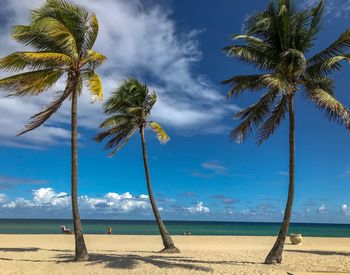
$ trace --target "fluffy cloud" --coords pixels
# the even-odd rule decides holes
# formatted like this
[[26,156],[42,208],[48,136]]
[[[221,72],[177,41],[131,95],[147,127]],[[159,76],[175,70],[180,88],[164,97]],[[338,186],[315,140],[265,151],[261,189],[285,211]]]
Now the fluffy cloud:
[[19,208],[21,209],[26,208],[40,208],[48,210],[53,210],[67,208],[70,204],[70,198],[67,193],[61,192],[57,193],[51,188],[41,188],[32,191],[33,199],[29,200],[22,198],[17,198],[14,200],[8,202],[2,206],[10,209]]
[[201,214],[199,213],[205,214],[210,212],[210,209],[207,207],[203,205],[205,204],[201,201],[198,201],[195,205],[187,208],[187,211],[192,214]]
[[318,213],[323,214],[328,212],[328,211],[325,204],[323,204],[318,208],[317,212],[318,210]]
[[[71,203],[71,199],[70,195],[64,192],[57,192],[53,189],[48,187],[36,189],[32,191],[32,196],[30,199],[19,197],[11,200],[4,194],[0,194],[0,207],[3,211],[0,211],[2,216],[21,217],[29,213],[33,216],[38,216],[46,218],[50,215],[54,215],[58,217],[65,217],[70,214]],[[148,195],[142,194],[138,195],[134,195],[129,192],[121,193],[109,192],[103,196],[89,196],[85,195],[78,197],[79,208],[83,216],[96,217],[121,215],[126,217],[130,215],[137,216],[153,215],[150,205]],[[175,201],[173,198],[166,198],[158,197],[156,200],[158,204],[158,210],[163,212],[165,215],[169,215],[175,217],[182,217],[190,215],[207,214],[211,211],[202,201],[198,201],[195,205],[188,207],[178,206],[174,205]]]
[[341,207],[341,211],[344,215],[349,216],[350,214],[350,209],[348,205],[346,204],[342,204]]
[[6,202],[7,200],[7,195],[2,193],[0,193],[0,204],[2,204]]
[[[175,22],[170,18],[170,11],[159,5],[145,6],[138,0],[127,1],[115,0],[104,0],[103,5],[95,1],[75,0],[76,3],[85,5],[88,9],[95,12],[99,18],[100,32],[95,49],[103,53],[108,57],[108,61],[100,71],[104,85],[105,97],[118,85],[123,78],[132,75],[147,81],[149,85],[158,91],[158,100],[153,113],[153,118],[162,123],[167,127],[190,132],[205,124],[206,133],[221,131],[225,129],[219,122],[222,117],[237,108],[233,105],[228,105],[224,97],[218,93],[214,84],[205,76],[193,73],[193,65],[201,59],[202,55],[197,38],[201,31],[193,30],[186,33],[178,33]],[[38,111],[49,102],[48,94],[34,99],[22,98],[0,98],[0,127],[8,130],[0,132],[0,140],[3,145],[12,146],[36,147],[39,143],[52,144],[68,140],[69,132],[58,126],[69,122],[69,104],[64,104],[59,112],[44,126],[19,138],[13,138],[22,127],[30,116]],[[9,38],[10,26],[16,24],[26,24],[29,12],[32,8],[40,5],[43,1],[37,0],[32,1],[20,0],[13,1],[7,0],[2,2],[1,22],[1,37],[0,54],[7,54],[16,50],[23,50],[23,47],[17,44]],[[90,104],[90,97],[85,92],[79,103],[79,122],[81,126],[88,128],[96,128],[103,117],[101,111],[101,104]]]
[[[79,196],[78,200],[81,210],[99,210],[105,212],[125,213],[134,211],[140,209],[145,209],[149,208],[148,197],[147,195],[133,196],[128,192],[121,194],[110,192],[102,197]],[[6,209],[44,209],[48,211],[54,210],[54,211],[67,209],[70,208],[71,202],[71,198],[67,193],[63,192],[57,193],[51,188],[40,188],[32,191],[33,198],[29,200],[22,198],[16,198],[15,200],[7,202],[7,198],[5,194],[0,194],[0,203],[5,202],[2,207]]]

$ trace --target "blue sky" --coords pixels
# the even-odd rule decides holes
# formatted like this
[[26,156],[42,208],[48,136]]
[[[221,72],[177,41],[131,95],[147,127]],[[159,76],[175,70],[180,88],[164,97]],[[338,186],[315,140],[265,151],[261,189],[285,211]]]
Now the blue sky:
[[[281,221],[286,197],[288,180],[288,137],[286,120],[265,144],[257,146],[252,138],[242,145],[229,141],[228,133],[237,123],[232,117],[234,112],[256,100],[259,94],[248,94],[234,101],[225,98],[227,87],[220,86],[220,81],[232,75],[254,73],[253,69],[226,57],[220,50],[230,43],[230,35],[241,31],[243,22],[248,15],[264,8],[269,1],[220,0],[215,2],[207,0],[201,2],[184,0],[154,1],[136,1],[104,0],[102,5],[96,1],[75,1],[83,3],[98,16],[100,23],[100,34],[95,48],[108,56],[108,61],[100,71],[103,79],[105,98],[127,76],[136,76],[158,92],[158,102],[152,115],[167,131],[172,139],[167,145],[160,145],[151,132],[147,133],[152,182],[164,219],[250,221]],[[48,103],[55,90],[45,96],[31,99],[0,98],[0,217],[70,218],[69,198],[70,184],[69,105],[65,105],[44,127],[20,137],[14,137],[29,117]],[[296,101],[296,189],[293,221],[350,223],[350,135],[345,129],[327,120],[322,113],[300,95]],[[100,103],[91,104],[87,92],[80,98],[79,173],[79,189],[81,214],[82,218],[153,219],[147,199],[139,136],[135,136],[114,158],[108,158],[101,145],[94,143],[91,139],[103,117]],[[26,24],[30,8],[40,5],[41,1],[6,0],[1,11],[0,54],[4,55],[24,48],[9,39],[9,26],[16,24]],[[324,25],[315,52],[336,39],[348,26],[350,1],[328,0]],[[345,63],[342,73],[335,74],[337,96],[345,105],[350,106],[350,95],[347,84],[350,67]],[[308,1],[305,5],[311,5],[316,1]],[[58,90],[64,82],[57,84]]]

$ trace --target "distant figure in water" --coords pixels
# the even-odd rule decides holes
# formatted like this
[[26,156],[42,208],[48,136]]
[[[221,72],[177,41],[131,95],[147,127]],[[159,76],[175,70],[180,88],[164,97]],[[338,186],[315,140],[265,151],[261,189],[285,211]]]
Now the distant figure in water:
[[60,227],[63,234],[72,234],[72,233],[69,228],[68,229],[65,225],[61,225],[61,227]]
[[110,225],[108,228],[107,234],[108,232],[108,235],[112,235],[112,228]]

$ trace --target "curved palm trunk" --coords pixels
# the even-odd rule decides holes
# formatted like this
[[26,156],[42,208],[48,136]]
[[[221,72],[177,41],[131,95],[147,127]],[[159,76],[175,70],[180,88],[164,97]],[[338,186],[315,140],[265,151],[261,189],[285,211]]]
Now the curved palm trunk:
[[150,201],[156,220],[164,246],[164,249],[159,252],[170,253],[178,253],[180,252],[178,248],[176,248],[169,233],[168,232],[162,220],[154,198],[152,189],[151,184],[149,170],[147,155],[145,138],[144,133],[144,127],[143,125],[140,129],[141,139],[142,143],[142,147],[144,166],[147,184],[147,187]]
[[75,261],[85,261],[89,259],[83,235],[81,222],[80,219],[78,207],[77,193],[78,183],[78,155],[77,132],[77,108],[78,88],[79,74],[72,76],[72,89],[71,116],[71,189],[72,207],[73,221],[74,225],[75,243]]
[[281,263],[282,259],[282,255],[287,234],[290,222],[293,202],[294,194],[294,181],[295,145],[294,141],[295,137],[294,128],[295,130],[294,113],[294,99],[292,94],[289,98],[288,102],[289,108],[289,148],[290,152],[289,163],[289,184],[287,204],[286,205],[283,222],[278,236],[276,241],[273,247],[266,258],[265,261],[266,264],[270,264]]

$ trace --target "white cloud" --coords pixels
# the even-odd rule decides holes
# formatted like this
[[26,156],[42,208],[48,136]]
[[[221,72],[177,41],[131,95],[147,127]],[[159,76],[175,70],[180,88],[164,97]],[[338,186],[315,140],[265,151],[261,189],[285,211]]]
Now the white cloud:
[[210,162],[205,162],[201,164],[202,167],[212,171],[218,174],[220,174],[222,175],[227,173],[227,168],[223,165],[216,161],[208,161]]
[[350,209],[348,205],[346,204],[342,204],[341,207],[341,211],[344,215],[349,216],[350,216]]
[[34,204],[39,206],[43,205],[47,205],[47,204],[53,207],[57,207],[64,208],[69,206],[70,202],[70,198],[67,193],[63,192],[57,193],[51,188],[39,188],[41,189],[33,190],[33,202]]
[[[76,3],[85,5],[89,9],[97,14],[100,25],[100,30],[95,49],[108,56],[108,61],[101,69],[105,99],[124,77],[134,76],[144,80],[146,74],[148,84],[158,91],[158,100],[152,116],[165,126],[193,133],[193,129],[199,130],[205,124],[205,133],[224,131],[225,127],[220,126],[220,121],[223,116],[238,108],[226,101],[225,97],[218,92],[214,84],[204,76],[194,73],[193,65],[203,57],[197,38],[201,31],[193,30],[186,33],[179,33],[176,28],[176,24],[170,17],[170,12],[165,8],[159,5],[143,6],[140,0],[125,1],[117,0],[104,0],[102,4],[96,1],[77,0]],[[68,131],[59,127],[57,122],[69,123],[69,104],[64,104],[59,112],[52,117],[49,123],[38,129],[19,138],[13,138],[22,127],[30,116],[38,111],[49,102],[49,94],[32,99],[24,98],[0,98],[0,128],[8,130],[0,132],[1,144],[9,146],[20,146],[31,147],[40,144],[53,144],[57,142],[68,141],[69,135]],[[39,0],[32,1],[22,0],[4,0],[2,4],[3,13],[0,54],[7,54],[16,50],[23,50],[22,46],[9,39],[10,26],[17,24],[26,24],[30,9],[38,6],[43,2]],[[79,102],[79,126],[95,129],[102,119],[101,104],[90,104],[90,96],[84,93]]]
[[116,193],[111,192],[107,193],[105,197],[109,200],[112,201],[118,201],[124,199],[131,199],[132,197],[132,195],[128,192],[125,193],[120,195],[117,193]]
[[139,196],[139,199],[147,199],[150,197],[148,195],[142,194]]
[[284,176],[289,176],[289,172],[287,171],[279,171],[278,174]]
[[[149,202],[144,198],[148,198],[146,195],[134,196],[128,192],[121,194],[110,192],[102,197],[97,197],[81,196],[78,198],[79,206],[82,211],[91,210],[99,210],[103,212],[108,212],[125,213],[140,209],[149,209]],[[55,211],[70,208],[71,202],[71,198],[66,192],[56,192],[51,188],[40,188],[32,191],[33,199],[16,198],[15,200],[7,202],[7,198],[5,194],[0,194],[0,204],[3,204],[3,207],[9,209],[43,209],[47,211]]]
[[[350,12],[350,0],[329,0],[325,1],[325,13],[327,16],[331,16],[336,18],[343,17],[348,17]],[[309,7],[313,7],[317,5],[320,1],[321,0],[308,0],[302,2],[304,6]]]
[[0,204],[4,204],[7,200],[7,195],[2,193],[0,193]]
[[199,201],[196,203],[197,204],[188,208],[187,207],[187,211],[191,213],[192,214],[196,214],[201,213],[205,214],[210,212],[210,209],[207,207],[203,205],[205,204],[201,201]]
[[243,210],[239,213],[246,215],[251,213],[252,212],[248,209],[245,209]]
[[323,204],[318,208],[317,212],[318,210],[318,213],[323,214],[328,212],[328,211],[325,204]]
[[67,193],[61,192],[57,193],[51,188],[40,188],[32,191],[33,199],[29,200],[22,198],[17,198],[13,201],[11,201],[3,205],[4,208],[43,208],[49,210],[54,209],[58,209],[67,208],[70,204],[70,198]]

